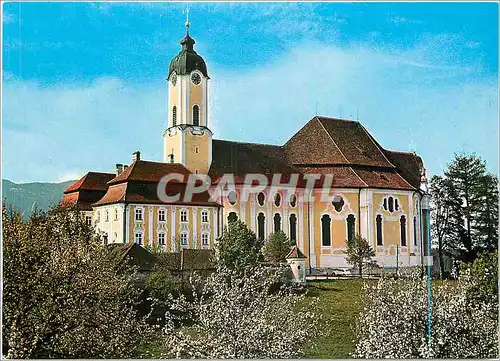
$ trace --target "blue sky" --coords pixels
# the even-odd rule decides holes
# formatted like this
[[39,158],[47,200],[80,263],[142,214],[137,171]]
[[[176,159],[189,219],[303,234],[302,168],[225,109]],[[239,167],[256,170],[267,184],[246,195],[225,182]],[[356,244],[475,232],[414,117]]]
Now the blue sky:
[[[266,143],[282,144],[315,114],[358,118],[383,146],[389,149],[418,152],[431,174],[440,173],[455,151],[475,152],[486,160],[490,171],[498,172],[498,4],[489,3],[190,3],[191,34],[196,40],[196,50],[206,59],[211,78],[210,125],[217,138]],[[185,3],[3,3],[3,106],[2,113],[3,177],[17,182],[38,181],[60,181],[80,177],[88,170],[113,171],[115,163],[129,163],[133,151],[140,150],[144,158],[160,161],[166,115],[166,89],[165,78],[170,60],[180,49],[178,42],[184,35]]]

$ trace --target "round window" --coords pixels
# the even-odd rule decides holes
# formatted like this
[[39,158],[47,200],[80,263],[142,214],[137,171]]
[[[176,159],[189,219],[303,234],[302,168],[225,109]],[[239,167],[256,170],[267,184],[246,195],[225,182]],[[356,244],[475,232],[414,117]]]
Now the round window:
[[281,204],[281,197],[280,193],[276,193],[274,197],[274,203],[276,207],[279,207]]
[[338,195],[337,195],[333,198],[332,203],[332,204],[334,208],[337,212],[341,212],[343,208],[344,204],[344,201],[342,197]]
[[263,206],[265,201],[265,194],[263,192],[259,192],[261,193],[258,193],[257,197],[257,201],[260,206]]
[[237,200],[237,193],[234,191],[230,191],[228,194],[228,200],[231,205],[235,205]]

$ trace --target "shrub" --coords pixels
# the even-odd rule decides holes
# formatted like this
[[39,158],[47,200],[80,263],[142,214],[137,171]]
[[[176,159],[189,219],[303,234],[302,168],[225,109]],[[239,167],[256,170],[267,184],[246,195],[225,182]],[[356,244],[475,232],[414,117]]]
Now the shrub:
[[262,241],[257,238],[254,232],[249,229],[244,223],[238,220],[234,220],[225,227],[223,234],[218,240],[216,247],[216,251],[218,259],[218,264],[223,267],[233,270],[243,271],[246,267],[254,265],[261,260],[262,256],[261,251],[262,245]]
[[285,262],[287,258],[285,258],[290,251],[291,244],[289,239],[283,231],[277,231],[279,232],[274,232],[270,235],[268,240],[265,244],[262,251],[265,261],[272,262],[276,263]]
[[[298,357],[303,354],[302,345],[317,334],[317,317],[314,311],[314,305],[305,305],[304,296],[294,294],[284,287],[274,293],[270,291],[275,284],[280,283],[287,266],[272,270],[257,265],[245,276],[234,270],[221,268],[208,279],[204,286],[200,296],[196,295],[193,303],[186,302],[182,296],[176,300],[167,316],[167,324],[165,331],[167,353],[164,357],[197,358],[289,358]],[[194,325],[189,328],[176,328],[175,324],[179,321],[175,314],[188,314]]]
[[78,210],[58,207],[47,212],[34,214],[27,222],[23,222],[19,214],[3,212],[3,354],[11,358],[114,358],[131,356],[142,337],[147,335],[148,329],[143,322],[136,317],[135,307],[139,296],[133,286],[134,272],[119,272],[116,267],[116,256],[108,250],[85,222]]
[[491,302],[472,302],[468,296],[473,282],[468,271],[457,281],[446,281],[436,288],[433,296],[432,335],[430,345],[426,333],[427,324],[425,280],[419,278],[416,271],[407,278],[393,279],[382,278],[375,284],[365,282],[365,306],[358,318],[356,328],[357,341],[354,356],[361,358],[492,358],[498,356],[498,339],[497,326],[498,312],[495,304]]

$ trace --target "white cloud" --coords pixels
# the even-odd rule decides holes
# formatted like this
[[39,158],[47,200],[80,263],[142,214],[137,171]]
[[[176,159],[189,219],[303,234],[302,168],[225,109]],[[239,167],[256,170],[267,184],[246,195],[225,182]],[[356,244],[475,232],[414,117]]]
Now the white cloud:
[[[491,169],[496,170],[498,135],[498,87],[495,76],[482,75],[480,68],[463,67],[436,55],[441,53],[438,48],[422,44],[406,51],[370,48],[360,44],[347,49],[307,42],[289,51],[284,57],[265,64],[257,64],[253,70],[239,71],[211,67],[211,127],[218,138],[282,144],[318,111],[321,115],[338,116],[340,106],[343,117],[358,118],[384,147],[402,151],[415,150],[422,156],[431,173],[439,172],[457,150],[474,151],[488,160]],[[86,170],[113,171],[114,163],[128,163],[133,151],[140,150],[145,159],[161,160],[162,134],[166,118],[166,95],[163,75],[159,74],[155,80],[147,84],[130,84],[115,78],[100,78],[89,84],[63,84],[47,86],[10,79],[4,86],[3,161],[4,177],[18,181],[46,181],[71,178]]]

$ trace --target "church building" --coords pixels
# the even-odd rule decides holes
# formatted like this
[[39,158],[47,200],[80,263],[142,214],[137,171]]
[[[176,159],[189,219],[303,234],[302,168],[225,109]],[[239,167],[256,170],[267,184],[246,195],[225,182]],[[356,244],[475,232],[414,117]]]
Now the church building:
[[[211,249],[230,219],[240,219],[261,239],[266,240],[272,232],[282,230],[297,246],[297,251],[305,256],[307,269],[348,268],[344,253],[346,240],[359,234],[368,240],[375,252],[378,264],[383,267],[404,267],[421,265],[423,261],[423,226],[421,179],[425,180],[425,171],[421,158],[414,153],[393,151],[383,148],[360,122],[351,120],[321,116],[313,116],[284,144],[276,145],[238,142],[213,138],[208,115],[210,78],[206,62],[194,49],[195,41],[189,34],[189,23],[185,23],[188,29],[180,44],[182,49],[171,61],[168,72],[168,123],[163,135],[162,161],[143,160],[138,151],[133,154],[130,164],[117,164],[114,173],[89,172],[63,192],[62,203],[77,205],[91,224],[102,234],[106,243],[131,243],[172,251],[182,248]],[[235,175],[235,188],[225,198],[214,201],[207,192],[196,193],[190,201],[163,202],[156,191],[163,176],[173,173],[187,177],[192,174],[208,174],[215,185],[226,174]],[[321,198],[323,187],[318,180],[311,189],[301,183],[286,192],[270,187],[242,201],[241,192],[246,174],[261,174],[271,177],[276,173],[283,176],[317,174],[323,178],[332,177],[327,200]],[[182,182],[170,186],[183,192]]]

